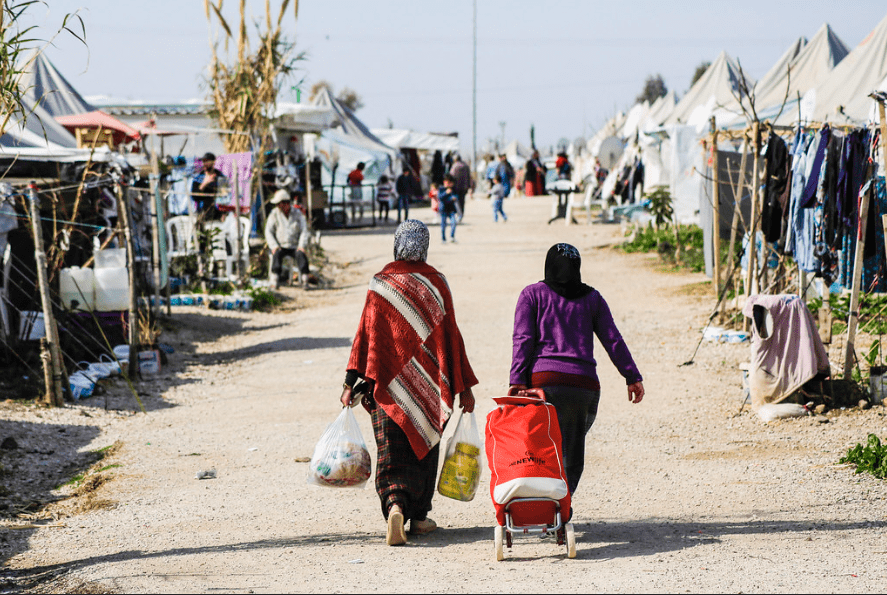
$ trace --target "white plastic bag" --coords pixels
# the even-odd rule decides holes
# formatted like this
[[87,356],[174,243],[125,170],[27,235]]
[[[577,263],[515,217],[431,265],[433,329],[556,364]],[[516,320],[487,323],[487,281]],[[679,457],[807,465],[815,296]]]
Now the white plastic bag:
[[324,433],[317,444],[309,465],[307,483],[327,487],[364,487],[371,474],[371,460],[352,409],[346,406]]
[[438,485],[438,491],[441,495],[461,501],[470,501],[474,498],[479,484],[481,465],[481,455],[483,444],[478,431],[475,417],[473,412],[467,414],[463,412],[460,417],[454,436],[448,441],[445,460]]
[[767,422],[777,419],[796,417],[803,417],[810,414],[809,410],[803,405],[791,403],[770,403],[762,405],[756,412],[762,421]]

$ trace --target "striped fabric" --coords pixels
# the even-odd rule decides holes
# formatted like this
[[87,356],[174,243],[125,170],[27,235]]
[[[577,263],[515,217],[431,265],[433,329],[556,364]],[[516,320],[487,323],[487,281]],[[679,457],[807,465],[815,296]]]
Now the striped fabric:
[[422,458],[439,442],[443,427],[453,410],[455,396],[477,383],[465,353],[464,344],[454,316],[451,296],[445,278],[425,262],[395,261],[388,265],[371,280],[360,325],[354,341],[348,369],[374,382],[374,399],[405,432],[417,457]]

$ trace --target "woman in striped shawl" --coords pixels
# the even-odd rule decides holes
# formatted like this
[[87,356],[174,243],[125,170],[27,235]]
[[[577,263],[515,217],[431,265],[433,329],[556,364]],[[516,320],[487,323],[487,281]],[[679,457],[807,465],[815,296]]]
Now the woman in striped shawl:
[[[362,403],[371,413],[378,453],[376,488],[387,523],[387,544],[397,546],[406,542],[405,521],[410,520],[410,533],[421,534],[432,532],[437,526],[427,515],[431,509],[439,456],[439,441],[445,425],[453,411],[456,395],[460,395],[459,405],[466,413],[474,410],[474,398],[470,388],[478,383],[466,356],[463,340],[455,319],[452,299],[445,277],[426,262],[430,234],[424,223],[406,219],[396,230],[394,241],[394,260],[372,278],[349,361],[341,401],[346,406],[353,404],[358,394],[366,392]],[[367,383],[368,391],[354,390],[360,378]]]

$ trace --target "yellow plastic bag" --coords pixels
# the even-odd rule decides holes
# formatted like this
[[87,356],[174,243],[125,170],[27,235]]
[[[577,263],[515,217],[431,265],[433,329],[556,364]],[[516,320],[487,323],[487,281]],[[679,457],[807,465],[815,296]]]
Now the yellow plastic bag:
[[476,494],[480,479],[482,443],[477,428],[475,417],[473,413],[468,414],[462,413],[454,435],[449,441],[445,460],[438,485],[438,492],[442,495],[460,501],[471,501]]

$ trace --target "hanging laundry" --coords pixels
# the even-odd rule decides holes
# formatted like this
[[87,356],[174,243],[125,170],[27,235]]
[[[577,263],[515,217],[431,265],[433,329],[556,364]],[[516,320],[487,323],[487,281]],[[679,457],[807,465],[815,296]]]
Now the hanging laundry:
[[241,152],[243,153],[223,154],[217,156],[215,166],[229,181],[229,183],[233,181],[235,169],[237,171],[239,204],[241,212],[247,212],[251,204],[250,195],[250,187],[252,175],[253,156],[252,152]]
[[766,181],[764,201],[762,213],[762,229],[766,241],[772,243],[777,242],[783,237],[783,225],[786,190],[790,172],[787,145],[778,135],[771,131],[769,136],[765,155]]

